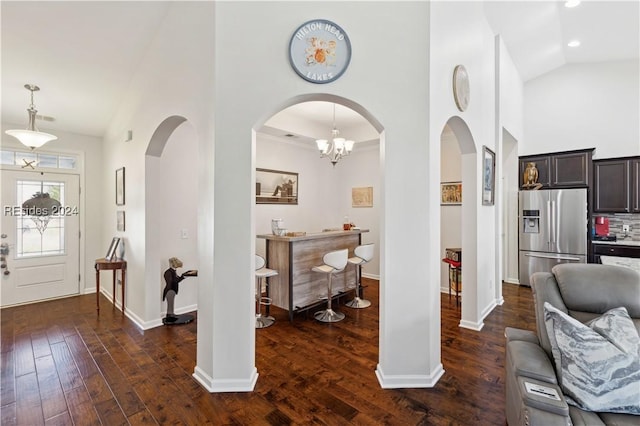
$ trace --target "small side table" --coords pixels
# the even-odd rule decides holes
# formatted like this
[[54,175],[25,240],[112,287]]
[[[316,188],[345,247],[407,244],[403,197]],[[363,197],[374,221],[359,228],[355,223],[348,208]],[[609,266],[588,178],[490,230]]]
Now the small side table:
[[[456,306],[458,306],[459,298],[459,293],[461,292],[460,283],[461,262],[458,262],[447,258],[443,258],[442,261],[448,264],[449,268],[449,300],[451,297],[451,289],[453,288],[455,292]],[[452,280],[452,272],[455,278]]]
[[125,311],[125,294],[126,276],[127,262],[122,259],[108,260],[104,258],[96,259],[95,263],[96,275],[96,298],[97,310],[99,313],[100,307],[99,301],[100,291],[100,270],[113,270],[113,289],[112,293],[113,297],[113,304],[115,307],[116,299],[116,274],[117,270],[122,270],[122,286],[121,290],[122,310],[123,315]]

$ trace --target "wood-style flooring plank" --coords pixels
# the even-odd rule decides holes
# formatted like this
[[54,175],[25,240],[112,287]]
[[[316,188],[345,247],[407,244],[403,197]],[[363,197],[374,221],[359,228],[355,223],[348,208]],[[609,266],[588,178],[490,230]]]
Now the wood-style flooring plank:
[[334,308],[346,314],[345,321],[333,324],[319,323],[313,319],[313,311],[299,314],[289,323],[287,311],[273,307],[270,312],[277,320],[271,328],[256,330],[256,367],[260,376],[253,392],[210,394],[192,376],[196,361],[197,320],[187,325],[140,330],[101,294],[101,313],[95,311],[95,295],[87,295],[4,309],[0,319],[2,356],[2,425],[72,424],[77,425],[288,425],[311,424],[340,425],[504,425],[504,328],[508,326],[536,330],[531,289],[507,284],[503,288],[505,302],[484,319],[484,328],[479,332],[460,327],[460,307],[441,294],[441,354],[445,373],[435,386],[429,389],[381,389],[375,371],[378,362],[379,312],[378,281],[363,279],[366,298],[373,302],[370,308],[357,310],[343,306],[350,296],[346,294]]

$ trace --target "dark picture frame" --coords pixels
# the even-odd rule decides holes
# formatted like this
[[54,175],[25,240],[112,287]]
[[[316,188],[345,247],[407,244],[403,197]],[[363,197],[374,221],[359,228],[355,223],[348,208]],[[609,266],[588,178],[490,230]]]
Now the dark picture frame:
[[106,260],[110,261],[114,259],[116,255],[116,250],[118,245],[120,241],[120,237],[114,237],[112,240],[105,257]]
[[115,187],[116,205],[120,206],[125,205],[125,166],[116,170],[115,181]]
[[494,205],[495,197],[495,154],[492,150],[485,146],[483,146],[482,169],[482,174],[483,178],[482,185],[482,205],[489,206]]
[[298,205],[298,181],[299,177],[298,173],[270,169],[256,168],[256,181],[255,185],[256,195],[256,204],[275,204]]
[[441,182],[440,186],[441,192],[441,199],[440,204],[444,206],[453,205],[462,205],[462,181],[455,181],[453,182]]

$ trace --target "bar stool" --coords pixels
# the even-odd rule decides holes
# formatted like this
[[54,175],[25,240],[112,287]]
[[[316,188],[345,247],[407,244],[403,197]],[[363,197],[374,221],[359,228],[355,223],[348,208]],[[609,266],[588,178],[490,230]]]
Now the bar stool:
[[334,274],[343,271],[346,266],[348,258],[348,248],[327,253],[323,257],[323,265],[313,267],[311,271],[327,274],[328,285],[327,283],[328,294],[327,309],[322,311],[316,312],[314,316],[316,320],[329,323],[341,321],[345,318],[345,314],[332,310],[332,278]]
[[359,309],[368,307],[372,304],[370,301],[360,298],[361,284],[361,270],[362,266],[372,260],[374,253],[374,243],[362,245],[355,248],[354,252],[355,256],[348,259],[348,262],[356,266],[356,277],[355,298],[345,304],[345,306]]
[[268,327],[274,324],[275,320],[272,316],[262,316],[261,311],[261,305],[271,305],[271,297],[262,297],[262,287],[263,279],[266,278],[278,275],[277,271],[265,267],[265,259],[259,255],[255,255],[256,297],[256,319],[255,328],[259,329]]

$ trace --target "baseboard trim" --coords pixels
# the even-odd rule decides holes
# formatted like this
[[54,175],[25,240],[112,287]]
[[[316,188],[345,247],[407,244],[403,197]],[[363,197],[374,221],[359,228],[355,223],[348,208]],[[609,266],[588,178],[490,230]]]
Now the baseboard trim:
[[461,320],[459,324],[459,327],[468,329],[476,331],[481,331],[482,327],[483,328],[484,324],[482,320],[478,322],[474,323],[470,321],[462,320]]
[[433,388],[445,372],[441,363],[437,367],[437,368],[428,375],[387,375],[383,372],[382,367],[378,363],[375,373],[379,382],[380,386],[384,389],[418,388]]
[[364,273],[363,271],[362,276],[363,278],[367,278],[371,279],[378,280],[380,279],[379,275],[375,274]]
[[253,391],[259,375],[256,368],[254,366],[250,377],[244,380],[240,379],[214,379],[197,366],[196,365],[192,377],[205,388],[208,392],[212,393],[235,392],[249,392]]
[[503,282],[506,283],[520,285],[519,279],[511,279],[507,278],[509,279],[504,279]]

